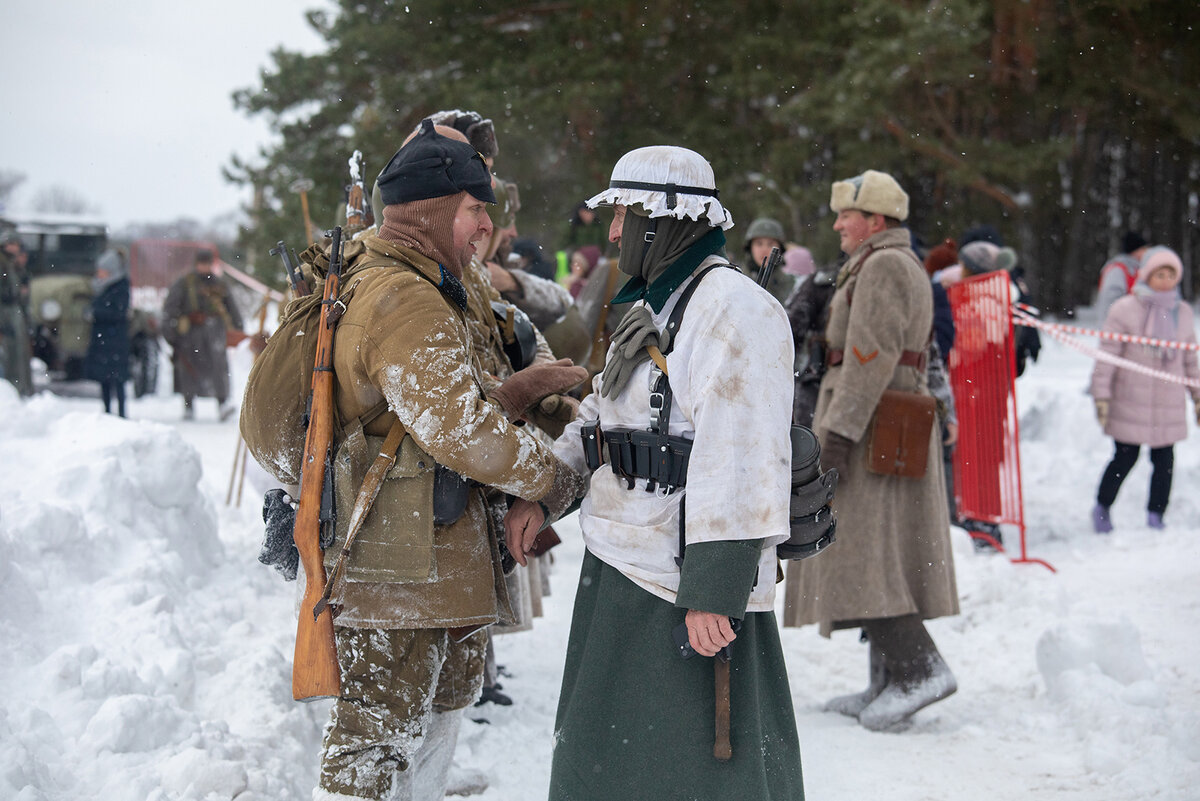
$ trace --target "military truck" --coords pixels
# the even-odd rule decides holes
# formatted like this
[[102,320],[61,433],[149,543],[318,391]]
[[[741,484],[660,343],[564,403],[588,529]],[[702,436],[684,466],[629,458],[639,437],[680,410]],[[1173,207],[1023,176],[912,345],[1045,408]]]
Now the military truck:
[[[53,377],[69,380],[81,379],[91,333],[90,306],[94,295],[92,285],[97,260],[108,246],[107,227],[103,222],[71,215],[42,215],[28,218],[11,218],[29,257],[27,268],[30,276],[30,310],[33,328],[33,355],[44,362]],[[157,382],[160,345],[156,315],[144,309],[133,308],[130,315],[130,372],[135,396],[140,397],[154,391]]]

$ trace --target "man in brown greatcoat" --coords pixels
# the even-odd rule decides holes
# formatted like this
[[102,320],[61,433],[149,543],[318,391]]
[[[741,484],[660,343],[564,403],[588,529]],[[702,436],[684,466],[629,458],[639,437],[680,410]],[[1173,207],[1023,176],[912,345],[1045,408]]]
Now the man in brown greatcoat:
[[[342,684],[325,737],[317,801],[397,798],[442,799],[463,709],[478,697],[483,677],[484,635],[479,630],[459,641],[462,631],[511,618],[500,562],[496,529],[487,515],[482,484],[562,512],[582,489],[582,479],[516,422],[547,394],[566,391],[584,378],[584,370],[552,362],[529,368],[488,389],[468,331],[468,294],[462,283],[463,270],[492,229],[485,205],[495,201],[487,168],[471,145],[449,139],[424,124],[419,134],[395,154],[378,179],[383,211],[379,232],[347,245],[344,281],[355,290],[338,325],[333,357],[338,417],[346,433],[334,460],[338,509],[348,509],[387,432],[398,422],[405,432],[397,458],[362,525],[331,599],[339,610],[334,622]],[[462,506],[447,520],[423,480],[442,468],[476,482],[464,488]],[[339,515],[336,541],[326,552],[327,568],[346,540],[349,514]]]
[[839,542],[820,557],[793,564],[799,570],[798,593],[789,595],[786,616],[796,624],[817,623],[825,637],[834,629],[863,627],[870,643],[870,686],[864,692],[832,699],[825,708],[855,717],[868,729],[892,728],[923,707],[955,692],[956,682],[926,630],[922,621],[959,612],[937,427],[931,429],[925,474],[919,478],[875,474],[866,469],[869,429],[884,389],[929,395],[922,357],[932,329],[932,296],[925,271],[910,248],[909,231],[900,225],[908,216],[908,197],[891,175],[869,170],[860,176],[833,184],[831,204],[847,261],[840,272],[826,330],[829,368],[822,381],[813,426],[822,444],[824,466],[837,468],[841,477],[836,500]]
[[180,278],[171,286],[163,306],[164,336],[173,349],[174,390],[184,396],[184,420],[194,419],[193,405],[195,397],[213,397],[217,400],[219,418],[224,421],[236,410],[228,402],[230,387],[229,368],[226,351],[228,332],[242,329],[242,318],[227,286],[221,281],[213,253],[207,249],[196,253],[194,270]]

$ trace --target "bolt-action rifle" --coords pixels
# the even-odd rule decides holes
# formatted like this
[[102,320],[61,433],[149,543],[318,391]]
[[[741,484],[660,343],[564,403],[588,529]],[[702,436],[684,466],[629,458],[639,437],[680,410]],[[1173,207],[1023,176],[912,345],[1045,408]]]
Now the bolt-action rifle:
[[289,250],[284,241],[280,240],[275,248],[270,250],[268,254],[280,256],[285,268],[293,293],[295,297],[303,297],[309,295],[311,291],[303,277],[299,267],[296,263],[296,258],[294,250]]
[[769,255],[765,258],[758,276],[757,284],[765,289],[774,271],[782,259],[782,253],[779,248],[773,247]]
[[334,418],[333,395],[333,342],[337,315],[333,311],[338,298],[342,260],[341,246],[342,228],[337,226],[329,234],[332,238],[328,271],[325,282],[311,386],[311,409],[303,455],[299,502],[295,520],[294,539],[305,575],[306,584],[299,617],[293,668],[293,697],[299,701],[340,695],[340,677],[334,636],[332,609],[325,604],[319,605],[326,582],[322,550],[320,546],[322,494],[330,468]]

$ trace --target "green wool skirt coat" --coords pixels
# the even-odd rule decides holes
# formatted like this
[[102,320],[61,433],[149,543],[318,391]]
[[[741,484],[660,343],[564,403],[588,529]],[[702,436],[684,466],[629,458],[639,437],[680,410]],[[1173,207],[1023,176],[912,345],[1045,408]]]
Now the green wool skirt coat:
[[803,799],[801,759],[788,681],[774,612],[748,613],[731,650],[731,760],[722,763],[713,757],[715,700],[713,659],[700,656],[682,659],[670,633],[683,621],[686,611],[645,591],[590,553],[585,554],[575,605],[557,716],[549,798],[553,801],[610,801],[614,799],[779,801]]

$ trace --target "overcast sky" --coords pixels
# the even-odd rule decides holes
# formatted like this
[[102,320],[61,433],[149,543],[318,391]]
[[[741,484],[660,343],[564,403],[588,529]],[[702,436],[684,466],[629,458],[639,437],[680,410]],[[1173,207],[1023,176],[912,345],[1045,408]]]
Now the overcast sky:
[[40,190],[55,185],[70,186],[114,228],[136,221],[168,221],[187,216],[205,222],[248,203],[249,193],[225,181],[220,173],[234,152],[251,159],[271,136],[265,122],[234,111],[230,94],[236,89],[257,85],[260,70],[270,63],[269,52],[282,43],[292,50],[319,51],[323,44],[304,19],[304,9],[329,6],[322,0],[206,0],[196,5],[130,0],[118,3],[87,0],[45,0],[39,3],[3,2],[4,43],[0,50],[0,169],[26,175],[7,210],[21,213]]

